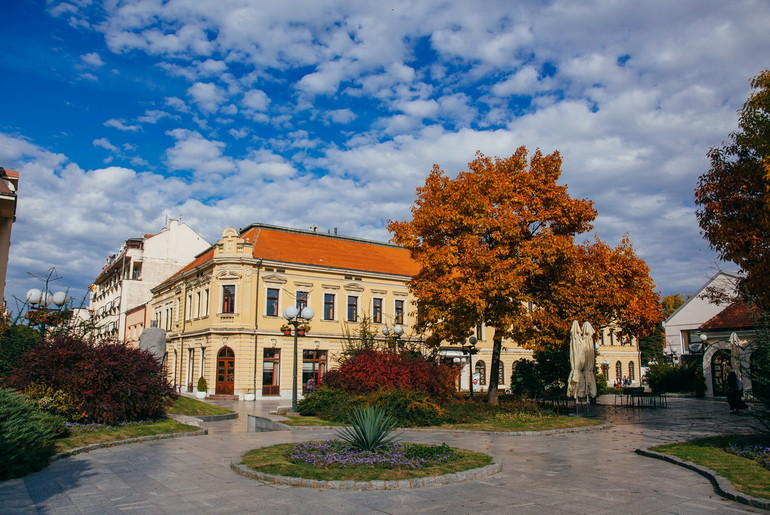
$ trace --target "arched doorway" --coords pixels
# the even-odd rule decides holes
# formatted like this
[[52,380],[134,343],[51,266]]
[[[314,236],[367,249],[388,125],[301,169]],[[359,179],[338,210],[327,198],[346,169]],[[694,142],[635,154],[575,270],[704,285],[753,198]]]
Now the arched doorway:
[[217,356],[216,390],[215,391],[216,394],[223,394],[232,395],[234,391],[234,368],[235,358],[233,350],[228,347],[223,347],[219,352]]
[[725,396],[725,386],[728,373],[727,369],[730,365],[730,352],[724,349],[720,349],[715,352],[712,358],[711,364],[713,395],[716,396]]

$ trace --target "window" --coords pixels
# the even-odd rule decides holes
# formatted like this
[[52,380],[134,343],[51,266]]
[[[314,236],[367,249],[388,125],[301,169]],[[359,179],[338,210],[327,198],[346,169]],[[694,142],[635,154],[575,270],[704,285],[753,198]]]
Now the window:
[[383,312],[382,308],[383,306],[383,302],[382,298],[373,298],[373,308],[372,321],[375,323],[382,323],[383,319]]
[[201,316],[201,292],[197,290],[196,295],[196,300],[195,317],[197,318]]
[[302,291],[298,291],[296,294],[296,305],[297,309],[301,312],[304,308],[308,306],[308,298],[309,296],[308,292]]
[[601,367],[601,372],[604,377],[608,380],[609,380],[609,363],[605,362],[602,362]]
[[502,361],[500,361],[499,364],[499,369],[497,385],[503,385],[505,384],[504,365]]
[[324,294],[324,320],[335,320],[335,294]]
[[474,377],[474,385],[478,384],[478,385],[482,386],[486,385],[486,373],[485,362],[482,360],[478,360],[475,365],[475,372],[474,376],[478,376],[478,382],[476,382],[476,377]]
[[280,349],[270,348],[265,348],[263,351],[263,377],[262,381],[263,389],[263,395],[280,395]]
[[313,379],[315,385],[318,385],[326,371],[327,363],[327,350],[303,350],[302,377],[302,387],[303,393],[306,391],[308,380]]
[[279,290],[275,288],[267,288],[267,293],[266,316],[279,316]]
[[353,322],[357,321],[358,301],[358,297],[354,296],[348,296],[347,301],[347,321]]
[[193,297],[191,292],[187,297],[186,316],[186,320],[190,320],[192,317],[192,301]]
[[404,324],[404,300],[395,300],[395,324]]
[[209,312],[209,290],[208,288],[204,290],[203,315],[204,316],[208,316]]
[[623,376],[622,369],[622,365],[621,361],[617,361],[616,364],[615,368],[616,376],[616,380],[621,380]]
[[628,379],[631,381],[635,380],[635,363],[632,361],[628,363]]
[[478,340],[483,340],[483,325],[481,324],[477,324],[475,328],[475,335]]
[[235,313],[235,285],[226,285],[222,287],[222,313],[226,314],[230,314]]

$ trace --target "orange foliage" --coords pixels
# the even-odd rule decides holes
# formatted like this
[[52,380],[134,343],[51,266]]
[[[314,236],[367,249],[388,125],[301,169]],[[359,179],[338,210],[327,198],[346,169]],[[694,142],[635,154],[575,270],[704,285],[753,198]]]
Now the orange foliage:
[[732,143],[710,149],[708,155],[711,160],[711,169],[700,177],[695,193],[695,202],[699,207],[697,216],[704,235],[721,258],[736,263],[747,275],[739,284],[743,291],[764,307],[770,306],[770,291],[767,287],[770,282],[770,70],[766,70],[750,81],[754,90],[740,112],[740,130],[730,135]]

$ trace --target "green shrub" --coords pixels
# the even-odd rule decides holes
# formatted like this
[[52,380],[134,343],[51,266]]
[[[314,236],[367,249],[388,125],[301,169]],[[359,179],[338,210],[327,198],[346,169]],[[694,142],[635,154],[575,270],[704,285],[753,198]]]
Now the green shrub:
[[398,435],[391,434],[397,425],[397,421],[382,408],[373,406],[355,409],[351,414],[349,427],[343,427],[335,433],[338,438],[346,442],[355,448],[364,451],[371,451],[394,442],[398,439]]
[[55,451],[53,439],[57,436],[67,433],[63,418],[38,410],[36,404],[21,395],[6,389],[0,389],[0,480],[23,476],[28,473],[39,470],[46,466]]
[[30,383],[23,393],[37,404],[38,408],[51,414],[60,416],[69,421],[74,422],[84,421],[86,417],[85,409],[82,402],[66,392],[48,386],[35,383]]
[[391,389],[378,391],[366,396],[362,396],[364,404],[380,407],[391,413],[401,427],[430,426],[442,423],[445,411],[426,394],[422,392],[407,391]]
[[297,403],[297,411],[304,416],[317,416],[329,420],[339,422],[347,422],[350,411],[358,406],[362,405],[359,396],[340,390],[321,385]]
[[524,396],[533,396],[539,394],[545,389],[535,361],[522,358],[513,363],[511,379],[511,393],[515,395]]
[[208,388],[207,386],[207,382],[205,378],[206,377],[201,376],[198,380],[197,385],[197,391],[202,392],[206,392]]
[[482,422],[500,415],[535,416],[553,415],[553,412],[538,407],[534,401],[523,399],[519,399],[500,403],[498,407],[479,400],[464,400],[444,405],[446,412],[443,418],[446,423],[457,424],[463,423]]
[[601,373],[596,375],[596,379],[597,395],[603,395],[609,393],[608,382],[607,378]]
[[669,392],[673,393],[684,392],[694,392],[701,397],[705,392],[706,387],[701,365],[699,361],[694,361],[690,363],[678,365],[665,363],[656,364],[651,366],[648,373],[648,381],[651,389],[655,392]]

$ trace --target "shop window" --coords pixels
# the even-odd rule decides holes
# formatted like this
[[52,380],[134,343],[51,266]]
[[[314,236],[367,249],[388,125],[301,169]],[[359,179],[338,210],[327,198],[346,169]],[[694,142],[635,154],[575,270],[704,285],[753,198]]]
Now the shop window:
[[270,348],[263,349],[263,376],[262,380],[263,390],[263,395],[280,395],[280,349]]
[[311,378],[313,381],[313,387],[319,385],[321,380],[326,372],[327,366],[327,350],[303,350],[302,377],[302,388],[303,394],[307,392],[308,382]]

